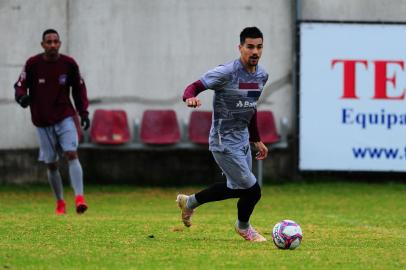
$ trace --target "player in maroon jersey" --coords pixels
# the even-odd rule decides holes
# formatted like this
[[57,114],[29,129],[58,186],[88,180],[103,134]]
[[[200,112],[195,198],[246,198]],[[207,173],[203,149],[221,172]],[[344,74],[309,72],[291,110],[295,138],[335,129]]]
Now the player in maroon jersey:
[[[90,124],[88,109],[88,102],[86,86],[80,74],[78,65],[73,58],[59,53],[61,43],[58,32],[53,29],[49,29],[43,32],[41,46],[45,51],[28,59],[18,80],[15,84],[15,99],[23,108],[30,107],[32,121],[37,130],[40,147],[39,160],[47,164],[48,179],[53,190],[57,201],[56,214],[66,214],[66,205],[64,200],[62,180],[58,168],[58,158],[64,156],[68,161],[70,181],[75,194],[75,204],[76,212],[80,214],[85,212],[88,208],[83,195],[83,172],[77,154],[78,140],[77,130],[73,118],[79,112],[82,127],[86,130]],[[75,106],[74,108],[70,98],[71,92]]]

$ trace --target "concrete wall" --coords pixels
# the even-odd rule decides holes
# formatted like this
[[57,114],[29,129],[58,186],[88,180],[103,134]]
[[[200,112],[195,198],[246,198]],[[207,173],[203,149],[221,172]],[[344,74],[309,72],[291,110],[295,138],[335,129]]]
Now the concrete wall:
[[[51,26],[57,28],[64,37],[67,33],[67,21],[68,17],[67,6],[68,1],[40,0],[35,1],[13,0],[0,0],[0,30],[2,45],[0,53],[0,149],[21,148],[34,147],[37,143],[35,130],[34,130],[30,121],[30,114],[28,110],[23,110],[17,106],[14,100],[14,92],[13,85],[17,79],[23,67],[24,63],[28,57],[40,51],[41,32]],[[62,51],[66,51],[67,46],[63,42],[62,47]]]
[[304,0],[298,0],[301,11],[301,18],[307,20],[335,20],[370,21],[390,21],[405,22],[406,0],[392,0],[388,1],[376,0]]
[[[186,85],[196,80],[206,71],[220,64],[239,57],[238,45],[240,32],[244,27],[256,25],[263,31],[265,40],[263,57],[260,63],[270,72],[270,82],[278,81],[277,87],[272,89],[268,83],[258,109],[273,109],[277,117],[290,116],[292,88],[289,82],[293,49],[292,44],[292,1],[280,0],[206,0],[138,0],[102,1],[98,0],[34,1],[0,1],[0,33],[7,37],[8,48],[0,52],[0,66],[2,73],[0,84],[0,125],[9,127],[0,131],[0,149],[18,149],[37,146],[35,130],[30,122],[29,112],[18,107],[13,100],[13,85],[26,59],[30,56],[41,51],[40,42],[42,31],[50,27],[57,29],[60,33],[62,44],[61,52],[69,54],[77,60],[87,84],[91,102],[90,113],[99,108],[113,109],[121,108],[127,111],[130,124],[141,117],[143,110],[153,108],[170,108],[176,110],[181,121],[187,121],[191,110],[185,107],[181,100],[181,96]],[[211,110],[212,91],[207,91],[201,95],[203,102],[202,110]],[[14,122],[10,126],[10,118]]]

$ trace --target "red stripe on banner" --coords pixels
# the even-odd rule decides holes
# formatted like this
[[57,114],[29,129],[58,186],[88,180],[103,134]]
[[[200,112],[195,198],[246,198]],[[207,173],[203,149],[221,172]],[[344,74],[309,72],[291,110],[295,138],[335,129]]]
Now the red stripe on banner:
[[259,89],[259,84],[257,83],[248,83],[240,82],[239,85],[239,89],[251,89],[249,90],[255,89]]

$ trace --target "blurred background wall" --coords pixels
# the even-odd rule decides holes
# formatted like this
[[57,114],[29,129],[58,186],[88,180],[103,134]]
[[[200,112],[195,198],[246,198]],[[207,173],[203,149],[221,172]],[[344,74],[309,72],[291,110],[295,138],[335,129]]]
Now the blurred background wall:
[[[1,131],[0,149],[18,149],[37,146],[35,133],[31,123],[28,110],[21,110],[13,101],[13,86],[27,58],[32,55],[42,51],[40,44],[42,32],[47,28],[54,28],[59,30],[63,46],[60,51],[74,57],[80,65],[81,71],[88,87],[88,95],[91,101],[90,112],[98,108],[123,108],[128,114],[130,122],[139,118],[144,110],[150,108],[171,108],[177,111],[179,118],[187,120],[191,110],[184,105],[181,99],[185,86],[196,80],[209,69],[238,57],[239,32],[245,27],[255,25],[263,31],[265,37],[263,58],[260,63],[271,73],[270,82],[287,76],[290,72],[292,55],[292,27],[291,2],[286,0],[266,1],[227,0],[223,1],[171,0],[137,0],[105,1],[95,0],[77,1],[46,0],[34,1],[2,1],[0,6],[1,18],[0,32],[4,33],[3,38],[9,42],[8,49],[2,50],[0,56],[2,74],[0,83],[2,104],[0,108],[2,125],[6,124],[11,117],[15,122],[12,127]],[[290,106],[291,87],[287,83],[264,101],[263,108],[271,106],[278,116],[290,113],[286,108]],[[211,109],[212,90],[203,93],[203,110]],[[268,83],[268,95],[270,91]]]

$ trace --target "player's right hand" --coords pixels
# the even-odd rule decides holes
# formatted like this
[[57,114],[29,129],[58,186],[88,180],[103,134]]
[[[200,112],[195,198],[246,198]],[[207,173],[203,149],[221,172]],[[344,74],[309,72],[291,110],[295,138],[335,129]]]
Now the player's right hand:
[[18,99],[18,103],[19,103],[21,107],[25,108],[29,106],[31,102],[30,96],[29,95],[25,95],[23,96]]
[[195,107],[199,107],[201,106],[201,102],[197,97],[194,97],[186,99],[186,101],[185,101],[188,107],[197,108]]

